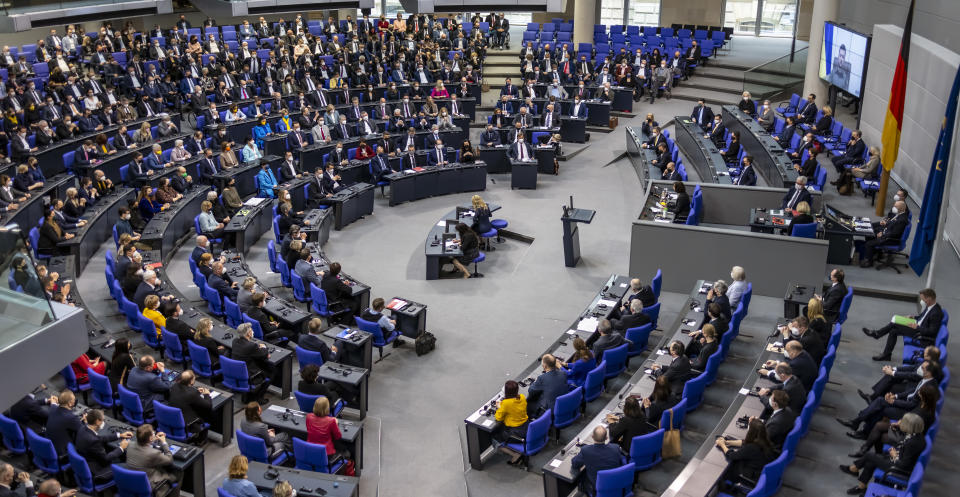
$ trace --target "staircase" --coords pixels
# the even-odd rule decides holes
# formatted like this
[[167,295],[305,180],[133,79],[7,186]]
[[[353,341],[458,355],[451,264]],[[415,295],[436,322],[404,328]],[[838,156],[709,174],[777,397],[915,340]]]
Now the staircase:
[[681,81],[679,86],[673,89],[673,98],[694,102],[703,97],[708,105],[718,105],[735,104],[740,100],[745,84],[753,99],[761,101],[768,98],[775,103],[802,86],[803,79],[793,74],[770,71],[761,71],[746,72],[749,68],[721,63],[715,57],[705,65],[701,65],[697,68],[693,77],[686,81]]
[[523,83],[517,78],[521,77],[519,64],[520,62],[520,44],[512,43],[510,49],[506,50],[488,50],[487,55],[483,63],[483,71],[484,81],[489,84],[492,90],[498,90],[505,84],[505,78],[509,77],[513,78],[513,85],[520,85]]

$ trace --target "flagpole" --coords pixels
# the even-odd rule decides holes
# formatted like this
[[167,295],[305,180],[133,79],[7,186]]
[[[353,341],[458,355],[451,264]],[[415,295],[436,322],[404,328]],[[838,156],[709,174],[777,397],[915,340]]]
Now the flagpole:
[[878,216],[884,216],[886,211],[885,201],[886,202],[890,172],[885,168],[883,168],[880,181],[880,185],[876,200],[875,213]]
[[948,208],[954,165],[957,160],[958,148],[960,140],[960,111],[960,105],[958,105],[955,117],[950,153],[947,165],[948,170],[945,181],[943,194],[941,198],[941,202],[936,234],[930,263],[927,270],[927,277],[925,283],[925,288],[934,288],[934,276],[940,252],[940,246],[943,241],[943,231]]

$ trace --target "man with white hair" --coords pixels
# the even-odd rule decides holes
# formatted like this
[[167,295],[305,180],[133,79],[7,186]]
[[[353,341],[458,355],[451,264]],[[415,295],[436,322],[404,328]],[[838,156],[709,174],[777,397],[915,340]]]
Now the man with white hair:
[[744,293],[747,289],[746,277],[744,268],[740,266],[733,266],[730,274],[732,281],[728,287],[726,293],[731,308],[736,309],[741,300]]
[[164,300],[169,300],[173,298],[173,295],[162,296],[158,293],[160,282],[156,274],[153,270],[145,270],[142,276],[143,280],[139,285],[136,290],[134,298],[134,302],[138,305],[138,308],[142,311],[145,305],[145,299],[150,295],[155,295]]
[[0,497],[20,497],[20,494],[14,491],[18,486],[23,485],[25,489],[25,493],[26,497],[32,497],[34,494],[34,488],[28,472],[17,472],[12,465],[5,463],[0,463]]

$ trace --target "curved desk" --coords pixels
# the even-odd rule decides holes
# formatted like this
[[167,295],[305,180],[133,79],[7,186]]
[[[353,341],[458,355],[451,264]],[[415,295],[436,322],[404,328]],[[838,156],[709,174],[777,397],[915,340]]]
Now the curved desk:
[[752,118],[733,105],[724,105],[722,109],[722,117],[724,125],[731,131],[739,131],[741,144],[754,159],[754,164],[769,186],[790,188],[795,182],[798,174],[793,168],[793,163],[780,144]]
[[[78,176],[92,176],[94,170],[102,170],[107,178],[111,179],[114,184],[120,184],[122,180],[120,172],[120,168],[132,163],[137,152],[142,153],[145,157],[152,152],[152,145],[159,144],[162,149],[169,149],[173,147],[176,140],[186,140],[191,136],[185,132],[180,134],[155,140],[153,142],[138,146],[132,149],[124,150],[118,150],[116,154],[111,155],[94,164],[82,165],[75,164],[71,167]],[[160,178],[167,177],[175,173],[179,164],[174,164],[159,170],[154,170],[154,174],[146,178],[147,182],[153,186],[156,186]],[[132,172],[127,180],[133,181]]]
[[[545,350],[544,354],[549,353],[562,360],[571,359],[575,351],[572,343],[575,338],[582,338],[590,347],[600,334],[596,331],[597,321],[611,317],[618,301],[627,293],[630,278],[614,274],[607,279],[588,305],[569,326],[564,327],[558,338]],[[471,467],[476,470],[483,469],[483,455],[492,445],[492,432],[496,424],[492,405],[502,398],[502,389],[488,401],[475,410],[464,420],[466,433],[468,457]],[[512,378],[521,384],[520,392],[526,395],[528,387],[542,368],[539,358],[542,354],[537,357],[519,374]]]
[[113,227],[119,216],[117,210],[121,207],[126,207],[128,201],[136,197],[136,190],[131,188],[118,187],[114,192],[101,198],[93,205],[88,208],[80,219],[88,221],[86,225],[72,231],[76,235],[72,239],[63,241],[58,244],[59,248],[68,252],[75,260],[75,265],[79,274],[83,272],[90,259],[99,249],[104,242],[112,238]]
[[[425,241],[426,271],[426,280],[440,279],[440,269],[443,263],[444,259],[462,256],[463,253],[459,246],[452,246],[451,241],[459,236],[453,227],[460,222],[471,225],[473,217],[471,204],[462,204],[443,216],[438,223],[433,225]],[[499,204],[487,203],[488,207],[492,213],[500,209]]]
[[23,232],[27,232],[37,225],[38,220],[43,218],[43,214],[47,204],[43,199],[51,197],[62,199],[66,197],[66,189],[77,186],[76,177],[68,173],[62,173],[45,180],[43,188],[31,191],[31,197],[24,202],[19,203],[19,207],[13,211],[9,211],[0,216],[0,225],[5,226],[12,223],[17,224]]
[[649,136],[645,134],[640,126],[625,127],[626,137],[626,149],[627,155],[636,172],[644,184],[650,180],[659,180],[662,175],[662,171],[651,162],[657,158],[655,151],[641,146],[649,141]]
[[680,147],[680,151],[691,165],[695,168],[701,182],[709,182],[721,184],[733,184],[730,176],[726,162],[716,146],[709,138],[705,138],[702,130],[698,124],[687,116],[677,116],[674,118],[675,126],[676,144]]

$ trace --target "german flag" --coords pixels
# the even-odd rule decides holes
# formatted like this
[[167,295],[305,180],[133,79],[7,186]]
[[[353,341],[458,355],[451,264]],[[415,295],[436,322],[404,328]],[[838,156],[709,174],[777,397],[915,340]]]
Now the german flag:
[[907,16],[894,76],[891,87],[889,102],[882,133],[882,166],[888,172],[892,169],[898,156],[903,117],[905,94],[907,79],[908,58],[910,49],[915,0],[911,0],[910,7]]

